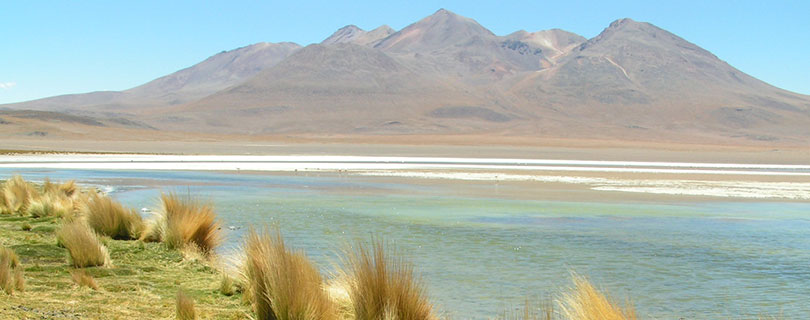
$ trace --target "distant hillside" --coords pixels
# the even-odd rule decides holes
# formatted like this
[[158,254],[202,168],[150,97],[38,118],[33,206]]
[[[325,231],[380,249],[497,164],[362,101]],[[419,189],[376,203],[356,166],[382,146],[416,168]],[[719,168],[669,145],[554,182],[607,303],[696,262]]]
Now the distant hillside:
[[775,88],[736,69],[711,53],[652,24],[625,19],[616,20],[592,40],[560,29],[531,32],[521,30],[501,37],[472,20],[443,9],[398,31],[384,25],[368,32],[353,25],[343,27],[320,43],[303,47],[290,43],[261,43],[218,54],[198,64],[130,90],[62,96],[9,105],[0,108],[48,110],[58,112],[82,112],[88,116],[125,119],[157,130],[208,133],[267,134],[479,134],[534,137],[587,138],[681,142],[810,145],[810,97]]

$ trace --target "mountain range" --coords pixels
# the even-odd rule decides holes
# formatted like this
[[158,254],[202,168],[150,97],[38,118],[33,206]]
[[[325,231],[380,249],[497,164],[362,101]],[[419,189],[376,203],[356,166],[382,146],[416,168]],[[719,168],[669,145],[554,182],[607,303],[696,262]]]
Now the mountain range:
[[66,95],[0,106],[0,134],[34,136],[76,133],[85,128],[182,133],[269,135],[472,135],[637,140],[648,141],[810,145],[810,97],[779,89],[737,70],[708,51],[652,24],[626,19],[615,20],[597,36],[590,39],[559,29],[530,32],[522,30],[500,37],[471,19],[443,9],[398,31],[384,25],[367,32],[352,24],[340,29],[320,43],[303,47],[294,43],[259,43],[220,53],[190,67],[128,90]]

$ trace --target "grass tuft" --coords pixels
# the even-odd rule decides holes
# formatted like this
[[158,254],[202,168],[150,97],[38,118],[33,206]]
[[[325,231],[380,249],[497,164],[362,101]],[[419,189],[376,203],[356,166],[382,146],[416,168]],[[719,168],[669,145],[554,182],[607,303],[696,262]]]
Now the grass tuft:
[[635,310],[630,303],[624,308],[620,307],[608,297],[597,290],[590,282],[587,278],[576,274],[572,274],[573,281],[574,285],[570,292],[563,294],[561,299],[558,303],[562,314],[565,319],[574,320],[589,320],[593,319],[616,320],[633,320],[637,319]]
[[58,242],[68,250],[72,266],[79,268],[97,266],[110,266],[111,262],[107,248],[102,243],[95,232],[88,227],[83,221],[77,220],[63,225],[57,233]]
[[68,197],[73,197],[76,193],[78,190],[78,188],[74,180],[70,180],[66,182],[59,185],[57,189],[60,192],[64,195]]
[[0,288],[7,294],[11,295],[15,290],[20,291],[24,291],[24,285],[23,270],[18,257],[13,250],[0,246]]
[[82,207],[81,212],[87,221],[88,225],[99,234],[119,240],[127,240],[139,238],[144,228],[144,223],[140,215],[132,209],[127,209],[118,202],[109,197],[96,194],[92,194]]
[[245,258],[242,271],[245,285],[245,295],[253,307],[258,319],[299,320],[312,319],[337,319],[336,309],[323,288],[323,280],[317,269],[310,261],[303,252],[293,251],[286,246],[278,230],[271,232],[267,231],[257,232],[251,229],[248,234],[244,244]]
[[219,290],[220,293],[226,296],[231,296],[237,293],[237,287],[234,282],[234,279],[228,275],[227,274],[223,274],[220,281]]
[[77,269],[70,271],[71,277],[74,283],[78,285],[90,288],[94,290],[98,290],[99,288],[94,278],[90,275],[83,269]]
[[413,265],[404,259],[388,254],[386,247],[381,240],[374,240],[371,248],[360,243],[356,244],[354,249],[346,250],[343,263],[342,277],[346,278],[348,293],[353,307],[354,319],[397,319],[402,320],[435,319],[432,310],[432,306],[427,299],[426,291],[423,284],[414,274]]
[[178,290],[176,301],[176,316],[178,320],[192,320],[197,319],[194,302],[191,298],[186,295],[182,290]]
[[170,249],[181,249],[188,245],[195,245],[204,255],[209,256],[214,253],[214,249],[221,243],[222,239],[220,225],[213,210],[212,204],[201,202],[190,197],[182,198],[173,193],[161,195],[161,207],[156,218],[151,222],[140,239],[147,242],[163,241]]
[[4,211],[7,213],[15,213],[22,214],[26,212],[31,200],[38,198],[39,194],[36,189],[19,175],[16,175],[5,182],[2,187],[3,197],[5,202]]
[[27,213],[34,218],[49,217],[49,216],[64,217],[71,215],[74,205],[72,200],[63,195],[49,194],[46,193],[37,199],[31,201],[27,208]]

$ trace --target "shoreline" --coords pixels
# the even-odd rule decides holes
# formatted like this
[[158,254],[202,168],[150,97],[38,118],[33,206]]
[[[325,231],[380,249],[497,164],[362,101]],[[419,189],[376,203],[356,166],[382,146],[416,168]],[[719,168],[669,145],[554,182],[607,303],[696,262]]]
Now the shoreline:
[[473,181],[490,184],[531,184],[529,190],[585,189],[596,194],[614,193],[659,195],[679,197],[707,197],[719,199],[736,199],[806,201],[810,200],[810,165],[789,164],[616,161],[496,158],[356,156],[324,155],[270,155],[264,156],[224,155],[54,154],[8,155],[0,157],[0,168],[13,169],[135,170],[202,171],[268,173],[317,172],[345,174],[359,177],[416,180],[427,184],[442,181]]

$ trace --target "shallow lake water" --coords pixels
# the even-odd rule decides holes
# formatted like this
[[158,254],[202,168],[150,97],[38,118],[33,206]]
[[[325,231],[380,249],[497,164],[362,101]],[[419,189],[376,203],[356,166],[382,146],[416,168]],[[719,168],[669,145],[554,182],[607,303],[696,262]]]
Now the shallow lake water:
[[227,231],[227,240],[221,251],[227,255],[236,250],[247,227],[277,224],[290,245],[303,250],[325,271],[331,270],[339,249],[351,241],[381,237],[414,262],[439,310],[457,319],[486,319],[523,302],[526,298],[551,299],[570,284],[570,272],[585,275],[620,301],[631,299],[642,317],[651,319],[704,318],[755,318],[761,315],[780,315],[786,318],[810,318],[810,203],[709,201],[699,202],[601,202],[597,199],[585,199],[581,202],[520,200],[501,197],[475,197],[464,194],[464,182],[429,185],[397,180],[336,174],[290,173],[284,175],[175,171],[13,170],[0,168],[0,179],[18,172],[31,181],[48,177],[60,181],[71,179],[104,187],[123,203],[136,208],[155,207],[160,191],[186,192],[213,201],[224,225],[239,228]]

